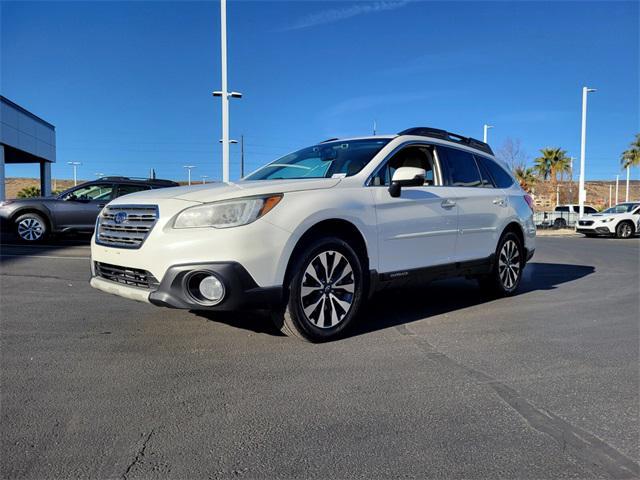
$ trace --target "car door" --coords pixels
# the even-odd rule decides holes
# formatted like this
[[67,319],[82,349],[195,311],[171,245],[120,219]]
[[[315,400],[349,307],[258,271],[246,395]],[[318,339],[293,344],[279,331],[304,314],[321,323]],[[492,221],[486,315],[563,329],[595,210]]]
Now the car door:
[[[449,198],[450,189],[442,185],[439,162],[434,147],[427,144],[409,144],[397,149],[381,166],[374,174],[370,182],[374,198],[377,217],[380,273],[398,272],[450,263],[454,253],[457,230],[457,207]],[[399,197],[391,197],[388,188],[394,171],[401,166],[424,168],[427,173],[425,185],[418,187],[403,187]]]
[[502,222],[507,210],[507,198],[505,192],[501,189],[496,187],[492,179],[483,177],[475,157],[471,152],[453,147],[442,147],[437,150],[442,151],[444,184],[450,187],[452,191],[451,195],[458,208],[458,234],[454,256],[455,262],[484,259],[488,257],[495,252]]
[[93,230],[97,216],[101,209],[112,199],[114,190],[114,185],[110,183],[91,183],[69,191],[60,197],[60,201],[56,202],[55,213],[56,222],[59,229]]

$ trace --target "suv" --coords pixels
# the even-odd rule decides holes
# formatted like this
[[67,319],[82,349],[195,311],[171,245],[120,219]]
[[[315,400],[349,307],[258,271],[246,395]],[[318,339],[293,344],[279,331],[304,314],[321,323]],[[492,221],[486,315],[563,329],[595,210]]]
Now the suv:
[[235,183],[190,187],[138,193],[109,203],[100,215],[92,243],[92,286],[105,292],[161,306],[197,310],[231,310],[266,307],[282,332],[314,342],[338,337],[351,324],[370,294],[384,287],[454,276],[475,277],[486,290],[502,295],[513,295],[521,281],[523,269],[535,250],[535,228],[532,217],[532,200],[494,158],[490,147],[483,142],[431,128],[412,128],[397,135],[328,140],[284,156]]
[[110,201],[121,196],[137,192],[175,186],[180,185],[174,181],[155,179],[138,179],[126,177],[103,177],[97,180],[84,183],[69,189],[56,196],[8,200],[0,202],[0,220],[13,230],[21,241],[32,243],[43,241],[51,233],[79,232],[92,232],[96,223],[96,219],[101,209]]
[[[564,205],[557,205],[554,210],[555,213],[553,221],[553,228],[567,228],[568,225],[574,225],[579,215],[579,204],[566,204]],[[598,211],[594,206],[584,205],[584,214],[588,214],[597,213]]]
[[632,238],[640,229],[640,202],[626,202],[614,206],[602,212],[584,216],[577,222],[576,229],[576,233],[581,233],[588,237],[594,237],[600,235],[615,236],[618,238]]

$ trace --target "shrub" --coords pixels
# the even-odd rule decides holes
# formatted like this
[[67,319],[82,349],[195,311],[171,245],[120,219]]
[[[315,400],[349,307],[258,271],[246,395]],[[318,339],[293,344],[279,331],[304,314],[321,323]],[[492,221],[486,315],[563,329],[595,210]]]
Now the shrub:
[[17,193],[17,197],[20,198],[28,198],[39,197],[41,193],[40,192],[40,188],[35,186],[30,186],[22,189]]

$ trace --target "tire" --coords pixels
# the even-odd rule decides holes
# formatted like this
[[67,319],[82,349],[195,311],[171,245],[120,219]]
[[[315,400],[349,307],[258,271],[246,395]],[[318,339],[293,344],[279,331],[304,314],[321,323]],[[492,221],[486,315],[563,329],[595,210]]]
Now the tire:
[[520,283],[525,264],[525,254],[524,247],[519,237],[512,232],[506,232],[501,238],[496,249],[494,265],[490,274],[480,277],[479,282],[480,286],[484,293],[493,296],[501,297],[513,295],[516,291]]
[[565,228],[567,227],[567,223],[565,219],[563,218],[557,218],[554,220],[553,227],[557,229]]
[[635,231],[634,227],[632,223],[627,221],[621,221],[616,227],[616,237],[621,239],[625,239],[633,237]]
[[312,342],[322,342],[339,338],[355,319],[366,295],[362,262],[349,244],[337,237],[322,237],[308,244],[294,259],[289,277],[285,286],[286,300],[284,307],[272,313],[272,319],[276,327],[287,336],[295,337]]
[[14,222],[16,235],[18,240],[25,243],[39,243],[46,239],[49,234],[49,229],[48,224],[44,217],[40,214],[30,212],[17,217]]

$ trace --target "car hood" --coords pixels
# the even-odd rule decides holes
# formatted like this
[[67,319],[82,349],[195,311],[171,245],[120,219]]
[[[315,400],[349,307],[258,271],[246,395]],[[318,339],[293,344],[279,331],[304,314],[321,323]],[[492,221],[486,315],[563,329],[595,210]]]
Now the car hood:
[[585,215],[582,219],[590,219],[588,218],[595,219],[600,219],[604,217],[606,218],[613,217],[619,217],[624,216],[629,214],[627,213],[598,213],[594,214]]
[[115,204],[129,203],[136,201],[147,203],[155,202],[166,199],[174,199],[202,203],[249,196],[331,188],[340,183],[340,179],[324,178],[318,179],[274,180],[245,181],[199,185],[166,188],[134,193],[119,198],[110,203]]

